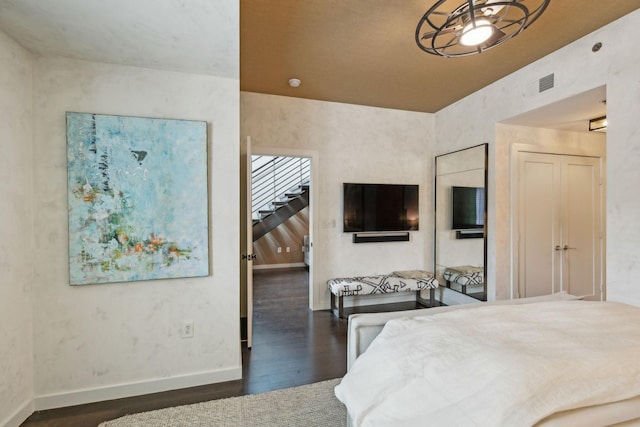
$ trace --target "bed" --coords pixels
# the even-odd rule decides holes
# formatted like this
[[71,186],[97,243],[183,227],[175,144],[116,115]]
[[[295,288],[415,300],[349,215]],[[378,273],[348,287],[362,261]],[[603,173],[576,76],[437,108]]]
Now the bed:
[[349,319],[348,338],[348,372],[335,390],[336,395],[347,407],[350,425],[358,427],[438,425],[475,426],[535,426],[640,425],[640,308],[617,303],[588,302],[567,294],[557,294],[552,296],[488,303],[480,303],[401,312],[352,315]]

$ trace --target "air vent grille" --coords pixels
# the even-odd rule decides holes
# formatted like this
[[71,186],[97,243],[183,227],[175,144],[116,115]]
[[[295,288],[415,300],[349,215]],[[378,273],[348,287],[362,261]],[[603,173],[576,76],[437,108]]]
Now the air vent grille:
[[553,73],[539,79],[539,93],[541,93],[554,87],[554,75]]

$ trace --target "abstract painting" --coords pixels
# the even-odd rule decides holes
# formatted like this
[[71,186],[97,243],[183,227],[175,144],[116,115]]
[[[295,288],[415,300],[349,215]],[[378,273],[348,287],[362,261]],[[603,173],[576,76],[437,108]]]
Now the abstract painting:
[[68,112],[67,117],[67,146],[70,284],[77,285],[170,278],[205,276],[209,275],[207,140],[207,122],[134,117]]

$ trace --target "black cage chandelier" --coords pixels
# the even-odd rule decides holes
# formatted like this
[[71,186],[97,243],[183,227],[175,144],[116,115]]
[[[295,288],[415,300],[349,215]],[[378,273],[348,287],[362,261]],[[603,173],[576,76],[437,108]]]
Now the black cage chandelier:
[[503,43],[520,33],[535,21],[544,11],[551,0],[470,0],[466,1],[456,0],[438,0],[421,18],[416,29],[415,36],[416,42],[421,49],[428,53],[446,57],[466,56],[482,52]]

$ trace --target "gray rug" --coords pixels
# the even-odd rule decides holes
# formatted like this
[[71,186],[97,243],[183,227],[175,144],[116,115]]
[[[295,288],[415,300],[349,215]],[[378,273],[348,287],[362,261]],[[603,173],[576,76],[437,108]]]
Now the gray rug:
[[289,426],[312,427],[346,427],[346,408],[334,395],[334,388],[341,379],[327,381],[264,393],[210,401],[196,404],[174,407],[122,417],[115,420],[101,423],[99,427],[164,427],[191,426],[214,427],[285,427]]

